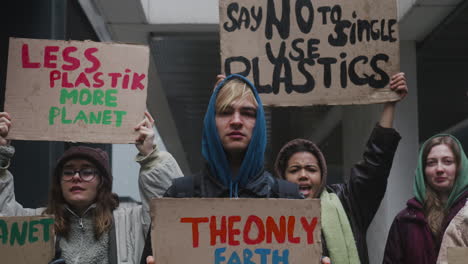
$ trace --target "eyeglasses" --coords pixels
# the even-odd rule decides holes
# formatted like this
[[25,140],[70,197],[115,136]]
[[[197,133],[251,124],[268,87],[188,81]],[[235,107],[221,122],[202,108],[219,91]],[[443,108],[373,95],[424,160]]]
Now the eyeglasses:
[[66,182],[72,181],[72,180],[77,172],[82,181],[88,182],[92,181],[98,173],[99,172],[95,169],[91,168],[85,168],[83,169],[78,170],[70,169],[64,169],[62,172],[62,180]]

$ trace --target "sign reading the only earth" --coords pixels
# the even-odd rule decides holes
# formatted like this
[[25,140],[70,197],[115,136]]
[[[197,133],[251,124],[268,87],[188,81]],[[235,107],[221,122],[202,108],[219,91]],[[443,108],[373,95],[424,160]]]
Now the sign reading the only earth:
[[143,118],[146,105],[149,57],[149,49],[145,46],[90,42],[45,40],[10,38],[6,92],[5,111],[10,112],[13,122],[9,135],[10,139],[35,140],[71,141],[107,143],[132,143],[135,139],[134,126]]
[[226,74],[238,73],[247,77],[255,84],[265,105],[293,106],[325,104],[368,104],[395,100],[399,97],[389,90],[389,83],[391,76],[399,71],[399,49],[396,0],[220,0],[220,24],[222,71]]
[[211,198],[179,199],[161,198],[152,200],[151,206],[152,218],[152,240],[153,252],[157,264],[189,263],[238,264],[269,264],[292,263],[299,264],[320,263],[322,244],[321,246],[320,200],[264,199],[222,199]]

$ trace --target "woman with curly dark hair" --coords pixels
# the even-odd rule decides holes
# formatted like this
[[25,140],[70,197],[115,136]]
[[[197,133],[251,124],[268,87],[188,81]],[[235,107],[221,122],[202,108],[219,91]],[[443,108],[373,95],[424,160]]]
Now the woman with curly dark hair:
[[[384,109],[379,122],[374,129],[367,143],[362,160],[353,167],[349,176],[344,183],[340,184],[327,185],[327,166],[325,158],[321,151],[313,142],[303,139],[295,139],[285,144],[277,156],[275,164],[275,171],[277,176],[299,185],[300,192],[307,198],[319,198],[321,203],[322,242],[323,256],[329,256],[332,264],[353,263],[369,264],[369,260],[366,239],[367,230],[380,205],[386,190],[387,181],[400,136],[392,127],[396,101],[384,104]],[[393,76],[390,88],[403,98],[407,93],[406,80],[402,72]]]

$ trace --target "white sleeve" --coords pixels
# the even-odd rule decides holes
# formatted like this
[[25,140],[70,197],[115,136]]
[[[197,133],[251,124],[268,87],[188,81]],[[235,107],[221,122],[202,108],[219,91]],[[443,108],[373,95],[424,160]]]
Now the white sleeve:
[[139,189],[143,207],[142,218],[144,229],[146,232],[148,230],[151,222],[149,203],[152,198],[158,198],[162,197],[166,191],[172,184],[173,179],[184,176],[177,162],[170,153],[163,151],[158,151],[156,147],[151,154],[145,157],[137,155],[136,160],[141,166],[139,176]]
[[23,206],[16,201],[15,197],[13,175],[7,170],[10,164],[10,160],[14,153],[14,148],[11,146],[0,146],[0,216],[20,216],[39,215],[43,212],[43,208],[35,209],[23,208]]

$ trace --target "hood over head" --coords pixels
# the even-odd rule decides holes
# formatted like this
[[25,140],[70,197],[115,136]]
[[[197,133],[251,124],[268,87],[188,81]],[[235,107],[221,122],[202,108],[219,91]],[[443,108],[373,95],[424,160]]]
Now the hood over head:
[[[238,186],[245,187],[249,179],[262,171],[264,163],[264,156],[266,145],[266,125],[263,107],[261,100],[255,87],[248,79],[240,75],[234,74],[226,77],[224,81],[219,84],[215,89],[210,99],[204,120],[204,124],[202,142],[202,155],[208,163],[211,173],[225,186],[232,189],[233,185],[236,190]],[[232,175],[229,163],[217,131],[215,116],[216,116],[216,100],[219,92],[223,87],[225,83],[232,79],[239,79],[246,83],[253,93],[258,104],[256,115],[256,120],[251,139],[240,168],[237,175]]]
[[423,150],[425,149],[426,145],[430,143],[432,139],[439,137],[444,137],[446,136],[451,137],[458,146],[460,150],[460,164],[458,164],[458,169],[456,179],[451,192],[447,201],[446,208],[450,208],[453,204],[468,188],[468,160],[461,144],[458,139],[453,136],[449,134],[438,134],[433,136],[424,142],[420,149],[417,166],[415,173],[415,177],[414,181],[413,190],[415,198],[423,205],[426,198],[426,188],[425,167],[425,163],[423,155]]
[[302,152],[309,152],[315,156],[318,160],[321,171],[321,182],[317,192],[314,198],[319,198],[326,184],[327,180],[327,166],[325,158],[321,151],[312,141],[304,139],[294,139],[285,144],[279,152],[276,159],[274,167],[276,176],[286,180],[285,173],[289,160],[295,153]]

